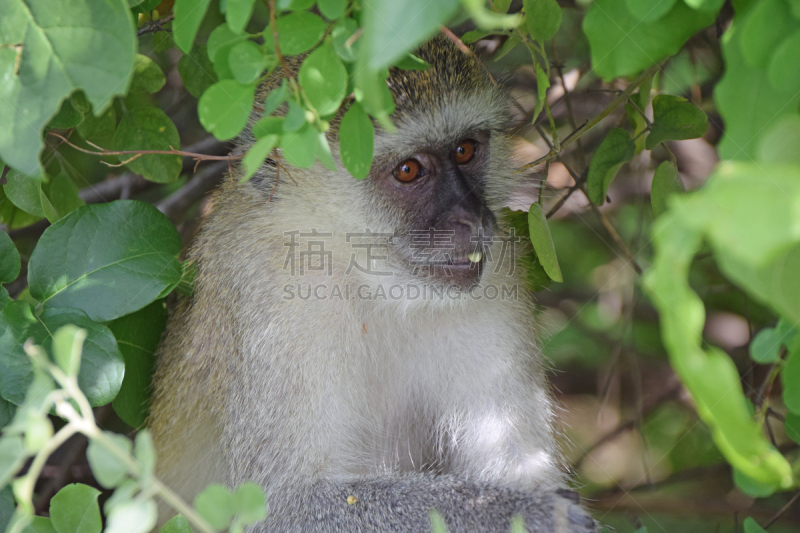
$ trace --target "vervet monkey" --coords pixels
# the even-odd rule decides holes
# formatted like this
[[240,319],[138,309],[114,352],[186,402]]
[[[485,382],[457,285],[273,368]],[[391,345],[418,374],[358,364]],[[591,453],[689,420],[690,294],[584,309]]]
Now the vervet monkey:
[[[491,81],[477,61],[443,37],[436,37],[415,52],[431,66],[423,72],[392,69],[388,82],[396,103],[393,134],[377,129],[373,164],[366,180],[354,180],[338,159],[338,118],[328,133],[338,170],[282,168],[268,160],[249,183],[226,180],[213,197],[212,206],[188,255],[199,266],[194,295],[174,309],[158,358],[150,423],[158,450],[160,476],[189,501],[210,481],[236,486],[249,479],[264,486],[269,500],[269,518],[251,530],[285,532],[430,531],[429,510],[439,511],[450,532],[509,531],[511,517],[521,515],[529,532],[591,532],[596,526],[566,485],[554,439],[554,404],[548,392],[525,275],[509,246],[508,228],[500,214],[515,183],[510,168],[509,97]],[[264,92],[280,83],[277,75],[267,82]]]

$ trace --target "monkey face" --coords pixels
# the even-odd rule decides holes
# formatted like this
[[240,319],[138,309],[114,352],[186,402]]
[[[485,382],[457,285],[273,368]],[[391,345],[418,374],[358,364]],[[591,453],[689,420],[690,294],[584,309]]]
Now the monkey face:
[[484,200],[486,178],[485,171],[488,163],[490,132],[486,130],[465,132],[462,137],[427,145],[417,150],[409,150],[386,161],[377,172],[373,172],[373,182],[397,224],[391,244],[391,250],[396,262],[415,277],[465,290],[479,283],[485,264],[485,248],[489,245],[496,230],[496,219]]

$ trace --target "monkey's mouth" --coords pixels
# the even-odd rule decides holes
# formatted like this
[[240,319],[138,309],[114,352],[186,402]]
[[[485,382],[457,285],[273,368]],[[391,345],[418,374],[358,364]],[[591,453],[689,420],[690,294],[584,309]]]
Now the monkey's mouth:
[[481,252],[476,252],[467,256],[455,258],[449,258],[444,264],[447,266],[455,268],[474,269],[480,269],[486,259]]

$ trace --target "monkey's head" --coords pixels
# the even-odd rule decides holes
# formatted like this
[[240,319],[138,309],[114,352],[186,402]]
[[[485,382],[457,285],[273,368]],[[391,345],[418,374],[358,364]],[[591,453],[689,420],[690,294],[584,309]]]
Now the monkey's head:
[[[507,203],[515,181],[510,167],[511,151],[508,132],[511,120],[509,95],[495,84],[485,69],[473,55],[466,54],[445,36],[438,35],[414,52],[431,66],[426,70],[414,71],[392,68],[387,82],[395,100],[395,111],[391,117],[397,131],[389,132],[376,125],[374,160],[365,180],[354,180],[338,160],[338,124],[348,104],[342,106],[327,134],[338,169],[332,172],[318,164],[308,170],[291,169],[292,180],[282,180],[272,201],[277,204],[290,197],[298,217],[284,216],[282,223],[304,226],[291,229],[307,231],[309,215],[317,220],[320,231],[354,233],[368,231],[391,236],[385,256],[396,282],[405,283],[418,280],[465,289],[478,283],[486,266],[486,250],[499,232],[497,212]],[[250,183],[266,192],[273,191],[275,165],[268,162]],[[279,68],[261,89],[264,94],[279,84],[281,73]],[[298,68],[300,58],[290,58],[290,68]]]
[[424,72],[392,69],[387,81],[394,97],[396,110],[392,118],[398,130],[394,133],[377,130],[373,165],[365,184],[381,207],[374,212],[388,226],[394,225],[390,251],[394,265],[431,281],[468,288],[479,282],[486,263],[486,250],[498,230],[496,213],[507,200],[510,185],[508,133],[510,100],[505,92],[497,87],[477,59],[461,51],[446,37],[439,35],[414,52],[431,65]]

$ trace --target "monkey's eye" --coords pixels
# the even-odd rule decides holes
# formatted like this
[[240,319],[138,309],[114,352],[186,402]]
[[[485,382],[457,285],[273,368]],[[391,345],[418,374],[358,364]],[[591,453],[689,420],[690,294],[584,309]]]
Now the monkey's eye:
[[475,141],[468,139],[463,139],[455,149],[455,157],[457,164],[465,164],[472,160],[474,156],[476,147]]
[[394,169],[393,174],[395,178],[402,182],[411,182],[420,174],[420,165],[418,161],[414,159],[408,159],[400,164]]

